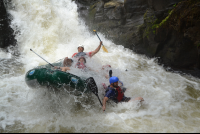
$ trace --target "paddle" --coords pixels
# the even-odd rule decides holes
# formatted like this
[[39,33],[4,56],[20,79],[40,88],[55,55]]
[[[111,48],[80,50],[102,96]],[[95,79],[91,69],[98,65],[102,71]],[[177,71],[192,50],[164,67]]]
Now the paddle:
[[[104,47],[103,42],[102,44],[102,48],[104,51],[108,53],[107,49]],[[93,30],[96,34],[100,41],[101,41],[101,40],[98,35],[96,31],[97,30]]]
[[34,52],[34,53],[44,60],[53,67],[55,67],[50,63],[48,62],[36,53],[31,49],[29,50],[33,52]]
[[112,77],[112,70],[109,70],[109,77]]
[[96,82],[95,82],[93,77],[89,77],[91,78],[86,79],[87,87],[97,96],[99,101],[101,105],[102,106],[103,106],[102,102],[101,102],[99,97],[98,94],[98,88],[96,84]]

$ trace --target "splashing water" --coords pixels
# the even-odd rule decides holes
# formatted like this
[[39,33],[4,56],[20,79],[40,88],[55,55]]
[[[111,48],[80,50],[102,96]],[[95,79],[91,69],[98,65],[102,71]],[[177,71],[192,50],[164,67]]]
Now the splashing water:
[[[65,57],[71,57],[73,53],[77,52],[77,46],[83,43],[86,52],[93,51],[99,45],[99,41],[97,37],[89,31],[82,21],[78,18],[77,7],[75,3],[69,0],[31,0],[27,1],[21,0],[16,0],[11,3],[8,1],[4,1],[12,18],[11,26],[14,31],[18,46],[16,49],[21,53],[17,56],[13,56],[8,52],[0,51],[1,58],[0,63],[1,74],[0,89],[0,132],[95,132],[200,132],[199,123],[200,125],[200,80],[191,76],[168,72],[163,67],[158,65],[155,59],[149,59],[143,56],[136,54],[120,45],[116,45],[107,39],[100,32],[99,35],[109,53],[106,53],[101,49],[92,59],[88,60],[87,66],[90,66],[93,70],[101,70],[102,65],[108,64],[112,66],[113,72],[113,76],[118,76],[127,88],[125,95],[134,98],[140,96],[144,98],[145,102],[141,105],[133,101],[116,105],[108,104],[105,112],[103,112],[97,98],[94,94],[89,95],[75,96],[70,95],[65,89],[57,92],[53,89],[42,89],[39,87],[36,89],[30,89],[25,82],[25,73],[36,66],[48,64],[29,50],[31,48],[45,59],[51,63],[56,61]],[[109,84],[107,79],[103,77],[103,73],[99,71],[99,75],[96,71],[94,78],[99,88],[100,98],[103,99],[103,89],[101,85],[101,81]],[[75,73],[88,77],[92,74],[88,73],[82,73],[72,70],[70,72]]]

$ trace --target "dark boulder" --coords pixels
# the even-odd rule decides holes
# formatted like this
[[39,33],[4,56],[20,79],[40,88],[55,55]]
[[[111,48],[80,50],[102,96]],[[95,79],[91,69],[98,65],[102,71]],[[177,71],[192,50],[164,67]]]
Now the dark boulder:
[[[187,0],[189,1],[184,1],[179,3],[177,6],[172,12],[167,21],[157,28],[157,41],[159,42],[163,42],[162,46],[163,46],[162,52],[159,53],[165,52],[161,55],[164,56],[162,60],[169,59],[171,58],[166,56],[171,56],[175,57],[171,59],[170,65],[175,67],[178,68],[189,69],[193,69],[197,68],[200,69],[199,53],[200,45],[200,30],[199,32],[200,26],[200,10],[199,5],[200,7],[200,1],[196,0]],[[158,34],[166,32],[165,36],[164,36],[160,38]],[[171,51],[167,50],[166,47],[171,49]]]
[[8,16],[9,16],[4,5],[4,4],[3,0],[1,0],[0,3],[0,48],[4,48],[10,45],[15,45],[16,43],[15,38],[14,40],[13,30],[10,28],[9,23],[10,25],[10,20]]

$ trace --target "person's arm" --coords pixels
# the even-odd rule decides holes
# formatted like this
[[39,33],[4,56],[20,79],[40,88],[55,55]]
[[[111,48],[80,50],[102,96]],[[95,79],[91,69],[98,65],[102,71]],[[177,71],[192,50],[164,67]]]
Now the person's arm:
[[55,66],[54,69],[58,69],[64,72],[67,72],[65,71],[70,70],[70,67],[59,67]]
[[102,41],[100,41],[100,45],[93,51],[92,50],[91,57],[97,53],[100,49],[102,44]]
[[59,67],[55,66],[54,65],[54,69],[59,69]]
[[104,97],[103,101],[103,105],[102,108],[104,112],[106,108],[106,102],[108,101],[108,97]]
[[110,91],[107,91],[103,100],[103,105],[102,108],[104,112],[106,108],[106,103],[110,97],[114,96],[115,92],[112,90],[108,90]]
[[78,53],[74,53],[72,56],[72,59],[76,54]]
[[70,70],[70,67],[60,67],[61,71],[66,72],[68,70]]

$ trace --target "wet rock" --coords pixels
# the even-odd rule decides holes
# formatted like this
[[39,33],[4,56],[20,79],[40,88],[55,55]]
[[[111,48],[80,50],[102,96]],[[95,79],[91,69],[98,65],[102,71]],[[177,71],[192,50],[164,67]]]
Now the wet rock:
[[10,27],[10,25],[9,27],[10,21],[8,17],[10,15],[6,12],[6,8],[5,8],[3,0],[1,0],[0,3],[0,48],[4,48],[10,45],[15,45],[16,43],[15,39],[14,38],[13,31]]
[[123,12],[123,8],[122,4],[121,4],[117,2],[107,2],[109,3],[105,3],[104,8],[105,13],[105,17],[109,19],[110,20],[120,20],[122,18]]
[[[200,4],[200,1],[195,1],[187,0],[189,1],[184,1],[178,4],[176,8],[175,7],[173,11],[166,22],[157,29],[157,33],[158,39],[160,33],[167,33],[162,37],[159,39],[163,39],[161,40],[157,40],[162,42],[163,49],[161,49],[159,54],[157,55],[161,55],[164,62],[168,61],[170,66],[175,67],[173,68],[188,69],[200,69],[199,64],[200,64],[199,59],[199,54],[198,50],[200,45],[200,34],[199,30],[200,28],[199,24],[200,16],[200,10],[197,5]],[[171,48],[171,51],[168,49]]]
[[99,0],[76,0],[76,2],[84,5],[90,5],[96,2],[97,1]]

